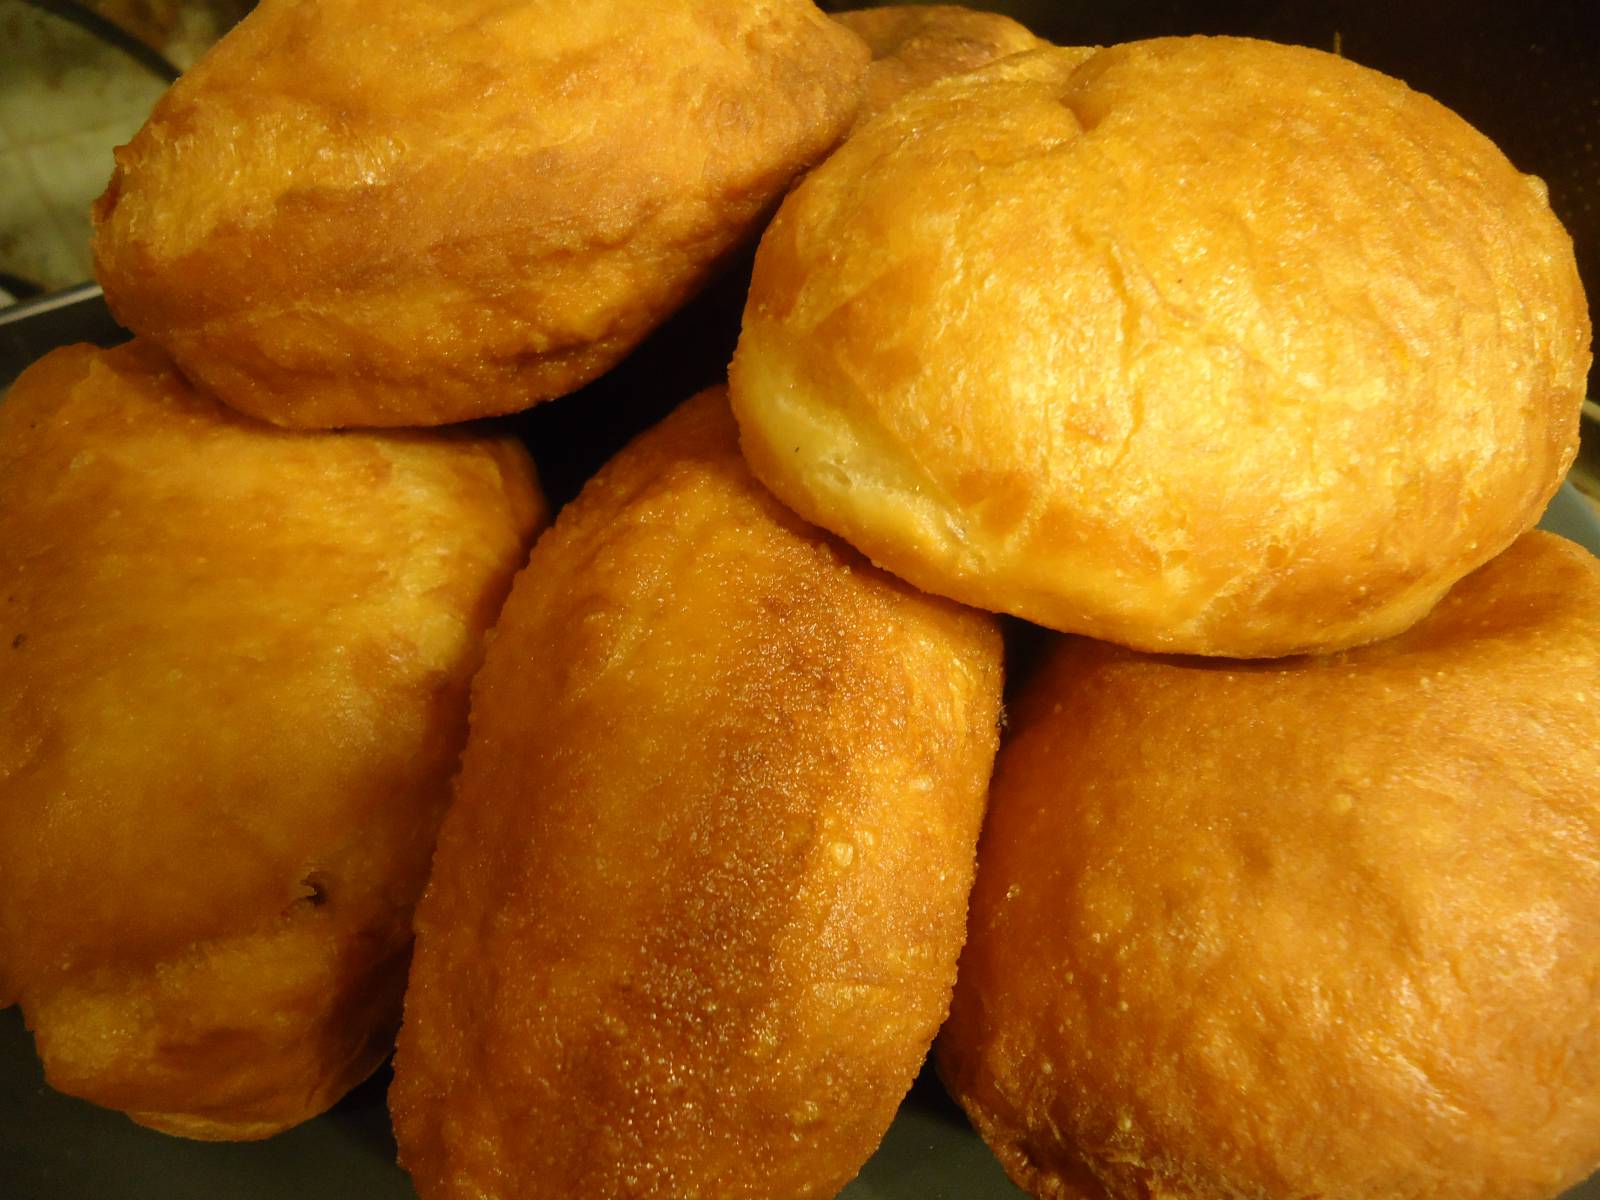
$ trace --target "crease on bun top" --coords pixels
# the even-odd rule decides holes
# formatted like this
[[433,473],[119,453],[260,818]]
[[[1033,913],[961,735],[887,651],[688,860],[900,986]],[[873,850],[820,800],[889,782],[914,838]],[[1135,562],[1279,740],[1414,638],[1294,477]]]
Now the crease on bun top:
[[1392,635],[1421,617],[1447,588],[1534,523],[1573,458],[1591,328],[1568,237],[1549,209],[1544,189],[1456,115],[1397,81],[1319,51],[1240,39],[1174,38],[1107,48],[1029,51],[916,91],[861,129],[789,196],[762,242],[730,382],[745,449],[758,475],[790,505],[920,587],[976,605],[1144,649],[1250,657],[1335,649]]

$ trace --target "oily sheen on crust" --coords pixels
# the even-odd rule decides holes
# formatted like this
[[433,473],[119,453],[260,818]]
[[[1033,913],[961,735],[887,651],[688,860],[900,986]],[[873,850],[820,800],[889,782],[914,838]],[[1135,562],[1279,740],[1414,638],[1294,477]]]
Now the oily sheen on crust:
[[545,512],[529,458],[518,442],[476,433],[298,435],[248,420],[194,391],[155,348],[137,343],[108,352],[81,345],[53,352],[18,378],[0,409],[0,1005],[20,1002],[51,1084],[167,1132],[208,1139],[262,1138],[321,1112],[384,1060],[397,1025],[415,905],[466,728],[467,687],[483,638]]
[[450,3],[265,0],[163,96],[145,127],[117,153],[116,173],[95,209],[95,272],[119,321],[163,346],[190,378],[238,409],[279,424],[300,427],[437,425],[520,410],[575,389],[604,372],[703,284],[725,254],[751,234],[790,181],[843,134],[855,110],[866,49],[806,0],[534,0]]
[[1591,328],[1569,241],[1543,191],[1457,116],[1396,81],[1320,51],[1243,40],[1192,38],[1018,55],[916,91],[856,134],[789,196],[761,242],[730,383],[744,449],[757,475],[791,506],[921,588],[1057,628],[1147,649],[1249,657],[1334,649],[1395,634],[1534,522],[1574,455]]
[[472,733],[417,923],[418,940],[390,1099],[401,1159],[424,1200],[520,1200],[580,1196],[778,1200],[835,1195],[876,1149],[948,1005],[998,719],[1001,645],[993,619],[917,593],[786,511],[747,474],[722,388],[691,401],[608,463],[540,542],[514,588],[473,691]]
[[1337,655],[1252,664],[1145,655],[1081,639],[1062,639],[1013,707],[1010,738],[998,761],[956,997],[938,1048],[941,1074],[1016,1181],[1048,1200],[1303,1200],[1546,1200],[1600,1168],[1600,977],[1600,755],[1594,696],[1600,673],[1600,564],[1582,548],[1537,531],[1460,583],[1424,620],[1397,638]]

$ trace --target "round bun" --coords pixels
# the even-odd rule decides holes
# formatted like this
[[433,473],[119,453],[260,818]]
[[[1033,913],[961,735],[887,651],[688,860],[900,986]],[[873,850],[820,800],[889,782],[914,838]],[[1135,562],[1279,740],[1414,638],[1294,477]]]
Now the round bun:
[[265,427],[193,392],[159,352],[139,343],[107,353],[83,345],[54,352],[23,374],[0,405],[0,1007],[20,1000],[51,1085],[168,1132],[206,1139],[264,1137],[320,1113],[384,1060],[398,1024],[411,921],[466,730],[467,689],[483,640],[545,510],[525,450],[511,439],[451,434],[302,434]]
[[1394,640],[1333,656],[1256,664],[1151,657],[1078,638],[1063,641],[1023,692],[997,767],[957,993],[938,1049],[941,1074],[1013,1177],[1036,1196],[1059,1200],[1222,1200],[1244,1196],[1267,1200],[1543,1200],[1600,1167],[1600,717],[1600,564],[1575,545],[1536,531],[1457,586],[1424,621]]
[[1192,38],[1017,55],[916,91],[856,134],[789,196],[761,243],[730,383],[744,448],[757,475],[789,504],[920,588],[1053,627],[1147,649],[1248,657],[1342,648],[1394,634],[1421,617],[1451,585],[1531,527],[1574,454],[1590,333],[1571,246],[1536,179],[1519,174],[1489,142],[1440,105],[1377,73],[1319,51],[1245,40]]
[[417,922],[418,939],[390,1099],[400,1154],[424,1200],[532,1197],[755,1197],[778,1200],[833,1196],[873,1153],[914,1077],[948,1006],[997,732],[1002,648],[994,619],[914,591],[786,510],[747,473],[723,388],[696,397],[613,459],[563,512],[519,576],[473,688],[472,732]]
[[859,125],[887,109],[902,96],[941,78],[973,70],[993,60],[1048,45],[1018,22],[1001,14],[951,5],[892,5],[834,14],[834,19],[863,39],[872,54],[855,123]]
[[282,425],[305,427],[432,425],[518,410],[573,390],[607,370],[708,278],[722,257],[752,232],[796,174],[826,151],[853,119],[867,51],[806,0],[491,3],[487,0],[398,0],[380,6],[265,0],[165,94],[145,127],[118,153],[115,175],[95,210],[95,271],[120,322],[164,346],[188,376],[236,408]]

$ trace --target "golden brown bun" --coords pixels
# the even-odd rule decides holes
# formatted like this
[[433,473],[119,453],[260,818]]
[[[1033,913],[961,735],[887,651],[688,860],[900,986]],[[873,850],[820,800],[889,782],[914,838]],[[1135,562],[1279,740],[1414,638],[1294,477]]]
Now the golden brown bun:
[[1600,737],[1600,564],[1575,545],[1536,531],[1456,587],[1422,623],[1394,640],[1331,657],[1253,664],[1148,657],[1080,639],[1062,641],[1020,702],[997,768],[957,995],[939,1047],[941,1073],[1016,1181],[1050,1200],[1290,1200],[1540,1200],[1600,1167]]
[[748,234],[794,176],[849,127],[867,51],[805,0],[610,0],[359,4],[266,0],[164,96],[146,126],[117,155],[117,171],[95,210],[96,274],[119,321],[165,346],[186,373],[238,409],[292,427],[429,425],[518,410],[574,389],[608,369],[706,279],[722,255]]
[[0,1006],[20,999],[51,1084],[167,1131],[203,1138],[260,1138],[320,1112],[380,1063],[393,1039],[406,965],[410,921],[466,728],[467,684],[488,628],[544,512],[530,462],[518,443],[477,435],[292,434],[245,419],[193,392],[155,349],[138,344],[107,353],[83,346],[56,351],[23,374],[0,407]]
[[1048,45],[1015,20],[998,13],[979,11],[955,5],[894,5],[834,14],[835,19],[865,41],[874,59],[866,73],[862,101],[856,117],[857,126],[885,110],[904,95],[941,78],[975,69],[996,59]]
[[787,512],[747,474],[721,388],[693,399],[607,465],[539,543],[514,588],[473,691],[471,736],[424,900],[390,1103],[402,1160],[424,1200],[611,1196],[764,1200],[832,1196],[860,1168],[884,1134],[947,1008],[996,733],[1001,676],[999,634],[990,618],[917,593]]
[[1590,328],[1569,239],[1547,207],[1544,190],[1451,112],[1393,80],[1320,51],[1242,40],[1193,38],[1018,55],[916,92],[859,132],[788,197],[761,244],[730,383],[745,450],[757,475],[791,506],[922,588],[1057,628],[1147,649],[1252,657],[1337,648],[1396,633],[1535,521],[1575,452]]

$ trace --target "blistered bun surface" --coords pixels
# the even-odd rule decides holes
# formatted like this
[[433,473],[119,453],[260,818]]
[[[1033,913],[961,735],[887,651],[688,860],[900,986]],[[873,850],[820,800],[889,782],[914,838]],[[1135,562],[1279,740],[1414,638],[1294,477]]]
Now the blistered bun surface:
[[1001,645],[992,618],[915,592],[785,510],[747,474],[721,388],[692,400],[605,466],[540,542],[515,586],[473,689],[472,732],[417,924],[418,940],[390,1098],[400,1156],[424,1200],[610,1196],[768,1200],[834,1196],[875,1150],[947,1009],[997,730]]
[[834,19],[862,38],[872,52],[872,62],[866,73],[861,104],[855,121],[858,125],[888,108],[902,96],[940,78],[978,68],[993,60],[1048,45],[1018,22],[1002,14],[952,5],[910,5],[868,8],[834,14]]
[[922,588],[1050,626],[1146,649],[1251,657],[1344,647],[1396,633],[1534,522],[1574,454],[1591,330],[1569,240],[1547,206],[1544,189],[1453,114],[1398,82],[1321,51],[1244,40],[1192,38],[1019,55],[921,89],[860,130],[788,197],[761,244],[730,383],[744,448],[757,475],[791,506]]
[[573,390],[604,372],[706,280],[722,255],[750,234],[792,179],[849,127],[867,58],[865,47],[804,0],[607,0],[357,4],[265,0],[164,96],[145,126],[117,155],[116,172],[95,210],[95,271],[120,322],[163,345],[189,376],[236,408],[280,424],[300,427],[431,425],[512,411]]
[[108,353],[82,346],[55,351],[22,375],[0,404],[0,1005],[20,1001],[51,1084],[169,1132],[204,1138],[261,1138],[321,1112],[384,1060],[398,1023],[412,917],[466,730],[467,689],[481,646],[544,511],[527,452],[512,440],[453,434],[297,434],[256,423],[194,392],[154,348],[137,343]]
[[1268,1200],[1539,1200],[1600,1168],[1600,748],[1595,707],[1600,676],[1600,567],[1583,549],[1536,531],[1458,585],[1424,621],[1394,640],[1337,655],[1260,664],[1150,657],[1081,639],[1064,640],[1019,700],[997,767],[956,998],[939,1047],[942,1076],[1020,1185],[1050,1200],[1215,1200],[1245,1196]]

